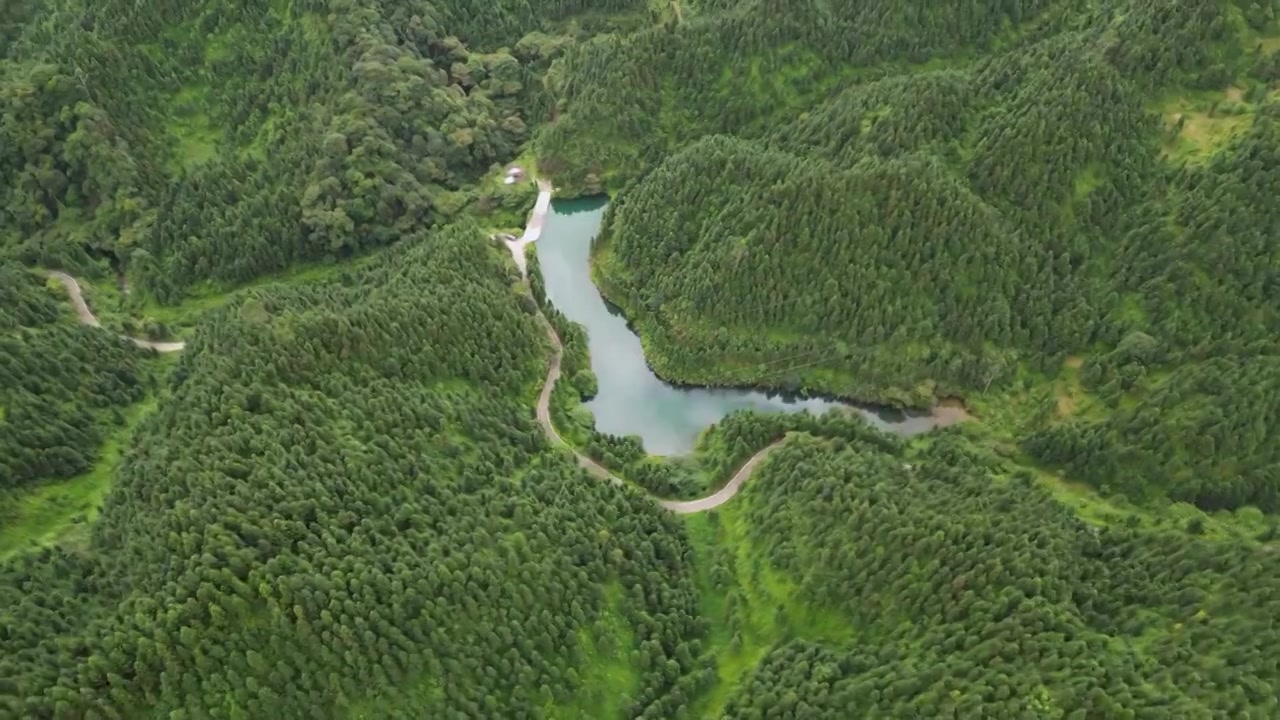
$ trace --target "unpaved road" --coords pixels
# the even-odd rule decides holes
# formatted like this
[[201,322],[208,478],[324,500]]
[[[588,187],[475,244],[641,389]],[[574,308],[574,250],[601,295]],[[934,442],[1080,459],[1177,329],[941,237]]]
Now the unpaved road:
[[527,276],[527,265],[525,253],[525,247],[529,244],[535,242],[540,238],[547,214],[550,208],[553,188],[549,181],[538,179],[537,184],[539,191],[536,202],[521,238],[505,241],[522,276]]
[[784,440],[779,440],[764,448],[748,459],[725,486],[713,494],[699,499],[688,501],[661,500],[662,506],[669,510],[678,514],[690,514],[713,509],[727,502],[737,494],[747,479],[751,477],[758,465],[775,449],[781,445]]
[[[71,275],[58,271],[52,271],[48,275],[57,280],[66,288],[81,323],[93,327],[101,327],[100,323],[88,306],[78,283]],[[122,336],[140,348],[149,349],[164,353],[175,352],[183,350],[185,346],[185,342],[159,342],[126,336]]]
[[[536,404],[536,417],[545,434],[552,443],[569,448],[580,466],[593,476],[622,485],[622,480],[601,465],[570,446],[559,434],[555,428],[550,415],[550,399],[561,370],[563,347],[558,336],[544,315],[539,311],[539,317],[553,346],[553,351],[547,374]],[[689,514],[711,510],[727,502],[735,496],[760,463],[782,442],[781,440],[758,452],[747,461],[724,487],[711,495],[691,501],[657,500],[663,507],[678,514]],[[538,180],[539,195],[525,231],[519,239],[506,241],[522,276],[527,275],[525,247],[539,238],[551,203],[552,187],[546,181]]]
[[[560,436],[551,419],[549,405],[552,392],[559,377],[563,350],[560,340],[544,316],[539,313],[554,348],[547,375],[536,405],[536,417],[546,435],[553,443],[569,448],[576,458],[579,465],[596,477],[622,485],[622,480],[595,461],[574,449]],[[708,496],[691,501],[657,500],[663,507],[678,514],[690,514],[714,509],[726,503],[735,496],[760,463],[773,450],[784,441],[780,440],[759,451],[748,460],[722,489]]]
[[[574,449],[561,437],[555,428],[550,415],[550,398],[560,374],[563,348],[559,338],[544,315],[539,311],[539,316],[553,345],[553,351],[546,378],[536,404],[536,417],[545,434],[553,443],[569,448],[581,466],[595,477],[619,484],[624,482],[598,463]],[[722,489],[706,497],[689,501],[657,500],[663,507],[678,514],[690,514],[713,509],[731,500],[767,455],[784,441],[780,440],[754,454]],[[552,187],[548,181],[538,179],[539,195],[524,232],[520,238],[507,241],[507,245],[523,276],[528,274],[524,248],[539,239],[551,204]],[[95,327],[102,326],[85,302],[79,283],[72,277],[64,272],[54,271],[48,274],[63,284],[70,296],[81,323]],[[162,352],[175,352],[184,349],[185,342],[159,342],[124,336],[137,346]]]

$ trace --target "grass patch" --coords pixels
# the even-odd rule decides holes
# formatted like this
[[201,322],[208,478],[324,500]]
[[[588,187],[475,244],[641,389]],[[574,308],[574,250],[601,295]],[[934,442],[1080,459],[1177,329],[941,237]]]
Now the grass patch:
[[224,306],[239,292],[263,287],[277,283],[298,284],[323,281],[334,277],[344,270],[353,269],[368,261],[372,255],[340,264],[324,262],[301,263],[284,272],[260,277],[243,285],[229,287],[210,282],[196,284],[182,303],[170,306],[161,305],[149,299],[142,308],[144,315],[171,326],[188,327],[193,326],[200,315]]
[[1077,414],[1093,416],[1099,416],[1105,413],[1105,409],[1099,401],[1082,386],[1080,375],[1086,359],[1082,356],[1068,356],[1053,383],[1053,389],[1056,406],[1056,418],[1063,419]]
[[174,161],[181,168],[192,168],[207,162],[218,155],[218,147],[223,137],[222,129],[213,123],[204,109],[207,105],[208,87],[191,86],[182,89],[172,97],[166,129],[176,142]]
[[1100,186],[1104,180],[1103,169],[1099,163],[1092,163],[1079,173],[1075,177],[1073,192],[1073,202],[1078,202],[1084,200]]
[[1234,136],[1248,129],[1252,122],[1252,113],[1241,115],[1212,115],[1208,113],[1191,111],[1172,115],[1170,119],[1175,123],[1182,122],[1182,128],[1178,135],[1174,155],[1185,157],[1197,157],[1206,156],[1225,144]]
[[593,625],[578,631],[582,686],[570,705],[547,707],[548,717],[566,720],[596,720],[622,717],[640,686],[639,672],[632,660],[632,654],[636,647],[634,632],[622,613],[623,593],[621,585],[615,581],[604,586],[604,606],[600,616]]
[[69,479],[43,483],[20,489],[0,498],[0,516],[4,521],[0,528],[0,560],[25,550],[33,550],[53,545],[80,547],[87,543],[90,524],[96,519],[122,456],[123,450],[136,428],[156,408],[157,402],[153,396],[130,407],[125,414],[127,422],[110,436],[100,451],[98,460],[89,471]]
[[[181,339],[184,331],[195,326],[203,314],[222,307],[232,301],[239,292],[260,288],[276,283],[297,284],[316,282],[332,279],[345,270],[355,270],[377,256],[382,250],[375,250],[369,254],[339,263],[320,261],[296,264],[284,272],[263,276],[242,285],[228,286],[207,281],[193,286],[189,294],[181,303],[174,305],[163,305],[150,298],[128,298],[123,295],[114,280],[98,282],[77,278],[88,304],[103,325],[118,331],[122,328],[125,319],[131,319],[140,325],[148,321],[163,323],[174,337]],[[58,290],[65,294],[59,285]]]
[[1224,146],[1233,138],[1249,129],[1253,122],[1256,106],[1244,101],[1244,93],[1241,88],[1233,86],[1221,91],[1197,91],[1168,96],[1157,103],[1154,109],[1163,116],[1166,126],[1164,156],[1179,161],[1202,161]]
[[[854,69],[830,67],[813,52],[796,43],[785,43],[767,54],[747,58],[722,68],[712,96],[719,102],[710,102],[709,107],[747,106],[767,110],[747,124],[743,130],[761,132],[784,118],[797,115],[818,99],[827,97],[858,74]],[[692,127],[673,116],[665,125],[674,133],[671,138],[682,138],[681,128]],[[743,96],[753,98],[749,104],[742,101]],[[675,105],[674,100],[664,104],[669,107]]]
[[1247,507],[1232,511],[1205,512],[1188,503],[1155,499],[1147,500],[1141,505],[1131,504],[1122,498],[1106,497],[1086,483],[1071,480],[1061,473],[1041,466],[1026,456],[1018,458],[1018,465],[1032,472],[1038,484],[1064,505],[1072,509],[1080,519],[1092,525],[1103,526],[1132,523],[1146,530],[1159,529],[1184,532],[1194,523],[1203,528],[1202,537],[1210,540],[1225,541],[1253,540],[1269,528],[1266,517],[1259,509]]
[[[1071,417],[1101,420],[1114,411],[1081,385],[1080,373],[1087,360],[1086,355],[1067,356],[1059,370],[1047,375],[1023,367],[1009,389],[969,398],[970,406],[981,421],[967,426],[975,441],[988,448],[1006,463],[1009,477],[1019,468],[1031,472],[1037,483],[1085,522],[1097,526],[1128,524],[1142,529],[1184,532],[1194,525],[1201,527],[1200,536],[1213,540],[1254,540],[1270,528],[1270,522],[1257,508],[1245,507],[1232,511],[1204,512],[1190,503],[1174,502],[1157,495],[1132,502],[1122,494],[1068,477],[1057,469],[1037,461],[1019,446],[1020,439],[1033,427],[1063,421]],[[1135,407],[1143,396],[1169,377],[1169,369],[1155,368],[1120,400],[1119,409]],[[912,439],[912,447],[917,453],[931,441],[928,435]]]
[[751,546],[740,510],[732,503],[715,511],[684,516],[695,552],[703,615],[711,622],[706,652],[716,659],[718,682],[693,705],[690,717],[719,717],[730,694],[772,647],[794,638],[844,645],[852,640],[856,631],[849,622],[833,611],[809,607],[800,601],[804,594],[794,581],[771,567],[765,554]]

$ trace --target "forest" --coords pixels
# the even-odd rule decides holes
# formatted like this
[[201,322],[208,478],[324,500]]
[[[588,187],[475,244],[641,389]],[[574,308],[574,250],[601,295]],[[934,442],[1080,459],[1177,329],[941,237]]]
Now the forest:
[[544,717],[572,703],[588,679],[579,661],[604,623],[626,622],[637,642],[628,652],[639,682],[624,707],[632,717],[667,718],[699,682],[696,596],[681,528],[641,494],[583,481],[564,456],[551,452],[532,419],[525,391],[544,363],[540,328],[514,301],[507,272],[472,225],[443,231],[362,271],[324,285],[256,292],[209,318],[173,373],[171,394],[136,441],[94,528],[90,555],[47,550],[0,566],[5,621],[0,630],[0,715],[7,717],[316,717],[322,708],[338,717],[418,717],[449,713],[471,717]]
[[[291,2],[17,0],[0,6],[0,720],[318,718],[723,719],[968,718],[1146,719],[1280,716],[1277,633],[1280,513],[1280,316],[1280,0],[1027,0],[814,2],[810,0],[298,0]],[[582,402],[599,392],[584,330],[549,303],[535,252],[524,278],[495,234],[523,224],[536,188],[500,182],[510,163],[552,180],[558,197],[608,193],[610,202],[591,258],[598,287],[634,324],[655,372],[679,383],[762,387],[915,408],[962,400],[973,420],[907,440],[875,429],[855,413],[732,413],[704,430],[689,456],[650,457],[637,437],[600,433]],[[676,516],[654,501],[708,496],[767,447],[739,496],[712,512]],[[533,410],[555,351],[544,320],[563,346],[549,413],[567,448],[547,437]],[[54,269],[80,277],[103,328],[80,324]],[[186,349],[163,358],[120,335],[181,336]],[[591,478],[572,453],[598,461],[623,482]]]
[[[638,326],[657,374],[678,382],[776,387],[923,408],[946,396],[999,406],[1028,372],[1050,381],[1069,363],[1087,359],[1091,391],[1109,408],[1101,416],[1021,418],[1008,429],[1039,460],[1133,497],[1166,496],[1210,509],[1255,505],[1271,511],[1280,487],[1264,438],[1280,429],[1266,369],[1279,353],[1280,261],[1273,243],[1280,221],[1273,198],[1280,185],[1280,112],[1274,3],[1134,1],[1087,11],[1062,3],[1020,9],[1021,22],[948,51],[955,34],[914,33],[900,46],[882,37],[877,71],[829,91],[759,106],[791,119],[722,115],[695,123],[697,99],[661,88],[656,103],[682,120],[679,146],[635,145],[608,88],[625,69],[588,71],[565,90],[564,117],[614,115],[612,142],[638,151],[649,162],[636,178],[602,165],[568,164],[621,185],[592,254],[601,289]],[[810,82],[835,81],[841,70],[796,58],[787,67]],[[922,62],[916,42],[929,43],[928,55],[954,56],[954,62]],[[722,21],[747,22],[745,4]]]
[[1278,569],[1276,554],[1253,544],[1215,542],[1162,531],[1085,525],[1017,473],[1004,477],[991,456],[950,430],[904,464],[900,455],[861,443],[812,438],[785,444],[739,498],[751,539],[767,546],[772,564],[798,579],[800,592],[811,602],[835,608],[848,623],[849,637],[799,637],[773,647],[727,701],[724,718],[797,717],[1169,718],[1270,717],[1277,712],[1273,623],[1278,596],[1269,588]]
[[45,287],[43,281],[12,262],[0,263],[0,373],[6,380],[0,387],[0,494],[39,479],[67,478],[90,467],[104,438],[104,428],[122,423],[121,409],[141,399],[150,381],[142,351],[122,339],[69,322],[55,292]]
[[527,3],[317,0],[283,3],[183,3],[63,0],[23,0],[5,12],[0,84],[0,253],[29,262],[83,271],[125,270],[138,287],[160,303],[176,303],[199,282],[235,285],[307,260],[335,260],[401,241],[411,229],[446,223],[469,207],[482,212],[489,202],[475,182],[492,167],[513,157],[551,107],[537,74],[557,51],[556,37],[536,32],[556,18],[582,11],[629,11],[627,0],[552,2],[536,10]]

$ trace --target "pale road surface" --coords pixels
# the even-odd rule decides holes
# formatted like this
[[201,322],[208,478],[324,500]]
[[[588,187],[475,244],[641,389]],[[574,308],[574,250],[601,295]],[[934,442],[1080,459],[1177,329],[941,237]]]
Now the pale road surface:
[[[549,405],[552,392],[559,377],[563,349],[558,337],[543,315],[539,314],[554,348],[546,379],[540,393],[536,407],[537,419],[547,437],[554,443],[570,449],[580,466],[596,478],[608,480],[616,484],[624,484],[622,480],[595,461],[574,449],[560,436],[551,419]],[[657,500],[663,507],[678,514],[690,514],[713,509],[724,504],[734,497],[762,460],[784,441],[779,440],[758,452],[747,461],[724,487],[711,495],[691,501]]]
[[[100,323],[87,305],[78,282],[71,275],[58,271],[51,271],[49,276],[60,282],[68,292],[80,322],[91,327],[101,327]],[[183,350],[185,346],[185,342],[158,342],[137,338],[123,336],[139,348],[150,349],[164,353],[175,352]]]
[[537,241],[540,237],[546,216],[550,208],[553,189],[552,185],[546,180],[538,179],[537,184],[539,191],[536,202],[525,229],[520,238],[505,241],[522,275],[527,277],[527,266],[525,252],[525,247],[529,244]]
[[[622,485],[622,480],[595,461],[574,449],[560,436],[551,419],[549,403],[556,383],[560,375],[563,347],[558,336],[544,315],[540,311],[538,314],[553,345],[553,351],[546,378],[536,404],[536,417],[545,434],[552,442],[570,449],[580,466],[593,476]],[[663,507],[678,514],[691,514],[716,508],[733,498],[761,461],[783,441],[779,440],[752,456],[723,488],[709,496],[691,501],[657,500]],[[525,246],[539,239],[551,202],[552,186],[544,180],[538,180],[539,195],[525,230],[520,238],[506,242],[523,277],[527,275]]]
[[[536,404],[536,417],[547,437],[554,443],[569,448],[581,466],[593,476],[619,484],[624,482],[598,463],[569,446],[555,428],[550,415],[550,398],[560,374],[563,347],[557,335],[543,314],[538,312],[553,346],[553,352],[545,381]],[[735,496],[760,463],[784,441],[779,440],[756,453],[746,462],[723,488],[706,497],[689,501],[657,500],[663,507],[677,514],[689,514],[711,510],[727,502]],[[551,202],[552,188],[549,182],[538,179],[539,195],[522,237],[506,242],[523,277],[528,274],[524,247],[539,240]],[[48,275],[59,281],[67,290],[81,323],[94,327],[102,326],[85,302],[79,283],[72,277],[64,272],[54,271]],[[185,342],[158,342],[124,336],[137,346],[162,352],[175,352],[184,349]]]

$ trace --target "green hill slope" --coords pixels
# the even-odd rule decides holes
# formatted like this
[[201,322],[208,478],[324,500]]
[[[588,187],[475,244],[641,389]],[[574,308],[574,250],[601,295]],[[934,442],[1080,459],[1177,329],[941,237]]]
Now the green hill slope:
[[[584,664],[601,623],[621,624],[637,643],[624,655],[631,715],[664,718],[689,690],[699,624],[681,528],[649,499],[587,479],[562,456],[549,450],[528,409],[534,380],[542,375],[546,354],[539,325],[522,311],[495,256],[473,229],[454,229],[336,283],[261,292],[218,314],[188,347],[174,376],[175,388],[130,451],[84,553],[46,552],[0,565],[5,630],[0,639],[0,715],[7,717],[126,716],[326,717],[537,716],[573,703],[591,669]],[[625,591],[610,601],[602,587],[609,583]]]
[[53,0],[32,4],[5,24],[7,58],[0,61],[0,252],[28,261],[89,272],[99,260],[127,271],[138,287],[163,303],[177,302],[196,284],[236,285],[305,260],[341,258],[398,241],[413,229],[449,220],[478,197],[472,185],[496,163],[508,162],[549,110],[537,71],[547,63],[536,43],[513,50],[524,35],[578,12],[634,9],[635,2],[567,2],[536,8],[527,3],[334,2],[186,3]]
[[752,543],[768,548],[775,568],[800,579],[800,594],[843,615],[852,632],[846,641],[799,639],[774,647],[728,700],[724,717],[751,718],[780,710],[812,718],[947,716],[1003,718],[1170,717],[1268,716],[1277,712],[1269,657],[1276,598],[1269,590],[1278,556],[1249,544],[1215,543],[1160,532],[1088,527],[1027,482],[1001,480],[991,461],[955,436],[939,439],[909,466],[883,452],[813,440],[790,443],[774,455],[740,500]]
[[[1001,31],[973,34],[957,19],[953,36],[914,30],[919,47],[892,42],[895,20],[880,18],[886,39],[865,45],[867,67],[813,65],[785,87],[838,87],[781,101],[753,94],[749,81],[733,91],[766,114],[740,121],[733,111],[698,119],[718,107],[694,81],[671,81],[651,121],[673,118],[670,126],[644,129],[618,124],[627,112],[604,88],[626,69],[589,73],[559,91],[562,118],[541,134],[543,155],[574,189],[586,172],[626,186],[614,203],[595,253],[600,286],[636,325],[655,370],[674,381],[708,384],[758,385],[926,407],[940,397],[959,396],[1003,407],[1028,384],[1044,386],[1068,358],[1112,356],[1135,333],[1153,338],[1162,356],[1118,390],[1101,381],[1092,388],[1116,408],[1155,392],[1176,397],[1187,387],[1160,385],[1168,371],[1219,356],[1267,365],[1278,352],[1280,255],[1274,249],[1280,106],[1277,99],[1275,3],[1131,1],[1099,7],[1065,1],[1006,15]],[[562,126],[604,113],[616,116],[604,141],[639,153],[618,171],[556,154]],[[691,21],[667,37],[702,54],[701,77],[755,34],[743,29],[714,43],[694,40],[701,28],[763,16],[746,5]],[[1144,476],[1144,487],[1210,486],[1199,460],[1152,448],[1172,461],[1153,478],[1126,441],[1104,473]],[[1230,489],[1173,491],[1208,508],[1272,501],[1269,473],[1250,473]],[[1023,438],[1046,430],[1022,416],[1009,431]],[[1251,449],[1232,462],[1263,469],[1271,462]],[[1273,429],[1271,412],[1229,421]],[[1159,417],[1166,439],[1185,429],[1175,417]],[[695,63],[676,52],[662,62]],[[633,61],[619,50],[619,67]]]
[[[971,2],[775,0],[275,0],[268,2],[21,0],[0,6],[0,718],[455,718],[641,720],[892,717],[1149,718],[1277,717],[1277,557],[1280,293],[1280,0],[984,0]],[[550,308],[536,257],[526,280],[492,238],[527,212],[534,186],[503,186],[502,167],[520,157],[566,195],[613,192],[593,258],[600,289],[632,319],[654,369],[671,380],[827,392],[917,408],[959,395],[976,421],[909,439],[885,435],[857,416],[731,414],[703,435],[690,459],[648,458],[637,439],[596,433],[580,398],[598,390],[584,333]],[[42,286],[40,271],[57,268],[96,280],[91,298],[112,329],[175,319],[192,332],[166,367],[109,331],[74,324],[60,290]],[[591,478],[538,422],[535,404],[557,353],[566,382],[549,389],[551,422],[609,468],[660,493],[689,498],[741,476],[743,491],[717,510],[679,517],[634,487]],[[538,309],[544,305],[565,345],[554,352]]]
[[77,325],[68,304],[57,296],[66,296],[61,286],[48,289],[40,278],[10,263],[0,263],[0,373],[5,379],[0,385],[0,493],[6,493],[37,480],[61,479],[89,469],[108,428],[123,421],[121,410],[142,398],[147,382],[143,351],[108,331]]

